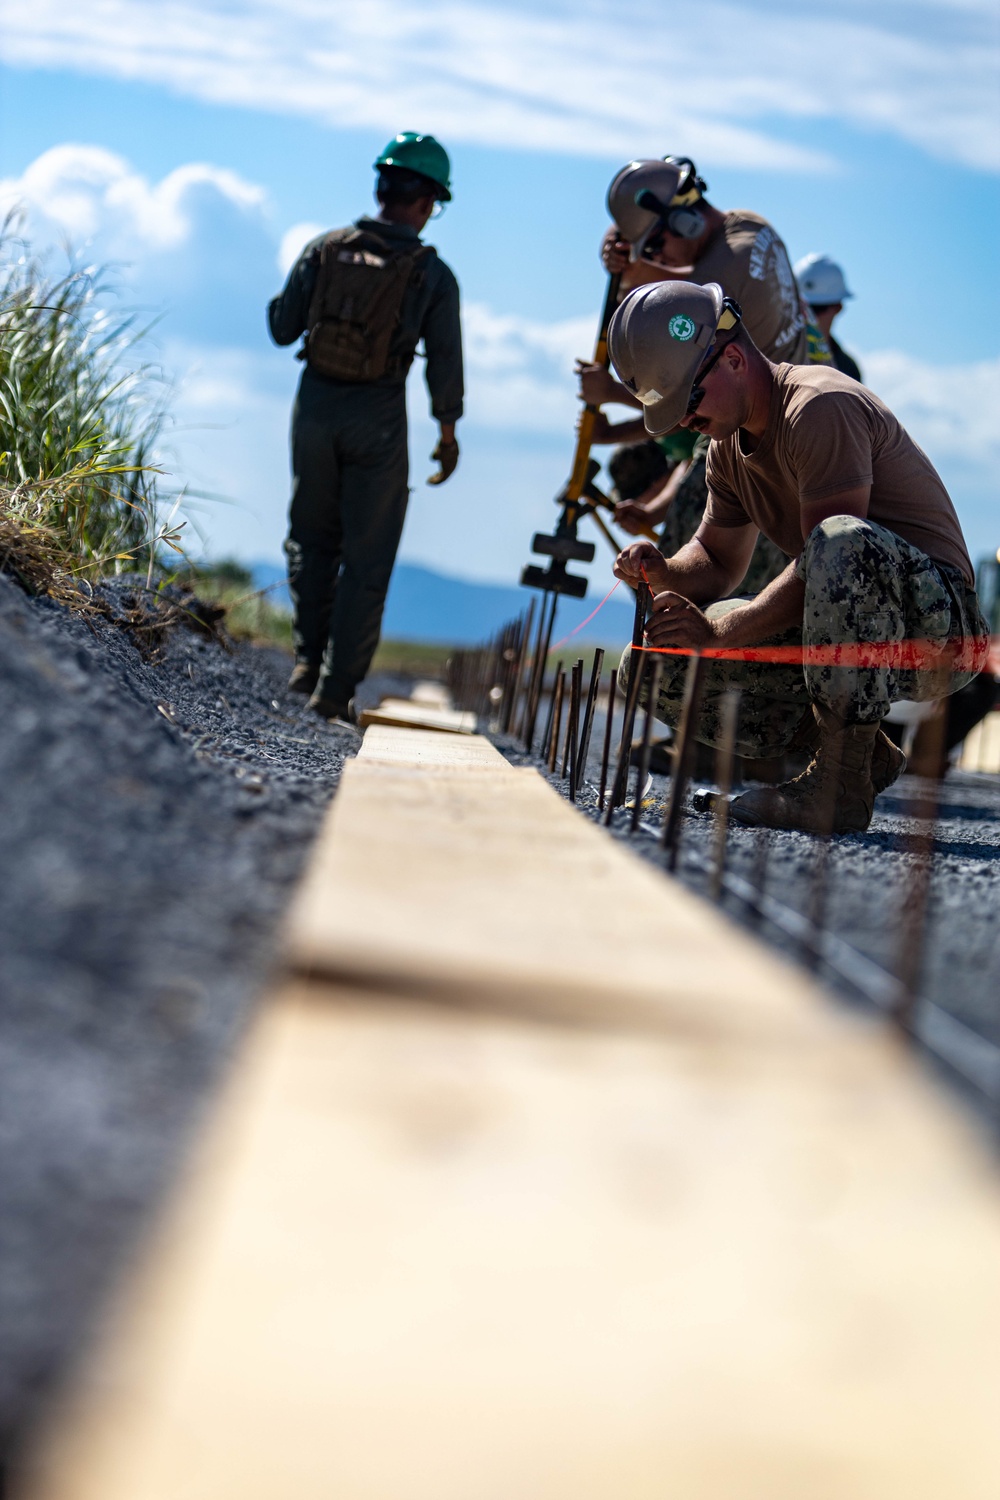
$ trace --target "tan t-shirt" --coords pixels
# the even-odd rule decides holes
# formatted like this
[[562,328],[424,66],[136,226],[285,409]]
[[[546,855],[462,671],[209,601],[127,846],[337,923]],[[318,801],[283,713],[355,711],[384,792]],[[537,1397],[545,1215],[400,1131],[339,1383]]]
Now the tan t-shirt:
[[926,553],[933,561],[958,567],[969,585],[975,581],[972,566],[953,504],[933,465],[882,401],[867,388],[828,366],[777,366],[766,431],[752,454],[742,452],[739,434],[710,444],[707,465],[708,500],[704,520],[722,527],[754,526],[792,558],[802,551],[800,503],[847,489],[871,485],[868,517]]
[[724,215],[725,222],[717,235],[711,240],[695,264],[693,280],[701,285],[717,281],[725,294],[740,302],[745,326],[761,352],[776,363],[806,364],[808,354],[806,323],[786,247],[772,226],[763,217],[745,210],[733,210]]

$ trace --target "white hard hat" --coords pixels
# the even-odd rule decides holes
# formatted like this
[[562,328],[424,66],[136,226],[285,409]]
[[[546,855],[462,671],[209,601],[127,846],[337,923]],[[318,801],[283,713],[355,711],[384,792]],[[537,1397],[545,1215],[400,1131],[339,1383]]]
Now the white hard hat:
[[619,306],[610,324],[608,346],[612,366],[624,384],[643,404],[645,427],[656,436],[674,430],[685,414],[696,375],[722,321],[729,330],[739,322],[729,311],[721,286],[713,282],[703,286],[681,281],[647,283],[633,290]]
[[845,301],[854,295],[847,287],[842,268],[829,257],[818,253],[810,253],[795,264],[794,271],[800,290],[806,302],[811,305],[821,306]]

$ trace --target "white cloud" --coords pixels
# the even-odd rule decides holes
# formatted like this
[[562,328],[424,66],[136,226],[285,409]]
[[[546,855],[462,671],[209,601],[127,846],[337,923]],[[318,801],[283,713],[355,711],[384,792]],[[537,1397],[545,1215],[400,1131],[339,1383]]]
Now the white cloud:
[[920,5],[842,0],[836,11],[783,0],[703,0],[699,7],[664,6],[661,0],[633,0],[626,14],[611,0],[550,0],[543,6],[499,0],[340,0],[334,7],[311,0],[242,0],[236,17],[230,0],[96,0],[85,6],[65,0],[6,0],[2,30],[3,53],[14,65],[60,67],[157,83],[205,100],[302,115],[333,124],[393,130],[406,123],[437,131],[447,139],[620,159],[636,153],[683,149],[710,164],[759,165],[790,171],[830,167],[827,157],[789,138],[798,121],[837,119],[902,137],[934,155],[979,167],[1000,167],[995,98],[997,47],[987,0],[921,0]]
[[960,465],[964,469],[979,471],[993,483],[1000,461],[1000,358],[959,366],[934,366],[901,351],[888,350],[866,354],[863,358],[864,379],[892,409],[917,442],[942,466]]
[[577,407],[572,367],[577,356],[589,357],[595,333],[593,316],[579,317],[553,323],[538,323],[515,315],[498,313],[483,304],[469,303],[462,309],[468,396],[467,405],[470,421],[482,426],[526,433],[572,433]]
[[207,189],[244,212],[262,207],[265,191],[231,171],[204,163],[189,163],[176,168],[154,185],[121,157],[100,147],[65,143],[44,152],[17,178],[0,179],[0,213],[20,205],[43,217],[75,239],[89,239],[101,231],[113,230],[156,250],[174,249],[189,237],[192,227],[191,202],[198,189]]

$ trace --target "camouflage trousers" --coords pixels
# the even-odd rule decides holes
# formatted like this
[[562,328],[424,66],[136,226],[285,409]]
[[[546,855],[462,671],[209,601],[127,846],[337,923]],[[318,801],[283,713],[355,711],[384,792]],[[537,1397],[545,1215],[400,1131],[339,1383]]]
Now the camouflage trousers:
[[[987,634],[975,594],[956,569],[937,563],[883,526],[841,515],[816,526],[806,543],[795,570],[806,586],[803,623],[758,644],[821,646],[867,642],[927,641],[944,646],[950,641]],[[761,759],[782,754],[814,702],[824,705],[846,720],[871,723],[883,719],[894,701],[939,699],[956,691],[974,678],[976,670],[917,670],[883,667],[778,664],[707,658],[696,739],[711,746],[721,743],[721,699],[728,688],[742,690],[736,752]],[[655,717],[673,726],[679,718],[689,657],[664,655]],[[705,613],[715,620],[747,600],[741,597],[709,605]],[[626,648],[619,667],[619,684],[625,691],[631,650]]]
[[[693,537],[702,520],[707,502],[706,458],[707,440],[702,447],[696,446],[688,470],[665,517],[658,542],[661,552],[668,557],[672,556]],[[759,534],[747,573],[739,586],[741,594],[757,594],[787,567],[789,559],[776,545]]]

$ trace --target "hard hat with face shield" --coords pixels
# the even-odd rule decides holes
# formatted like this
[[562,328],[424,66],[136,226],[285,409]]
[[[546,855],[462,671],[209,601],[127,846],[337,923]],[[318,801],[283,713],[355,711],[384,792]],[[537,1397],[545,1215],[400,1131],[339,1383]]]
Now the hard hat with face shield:
[[611,362],[621,381],[643,404],[645,429],[654,435],[668,434],[697,403],[702,393],[696,383],[710,371],[741,326],[740,305],[725,296],[717,282],[704,285],[678,281],[645,284],[631,292],[619,306],[610,325],[608,346]]

